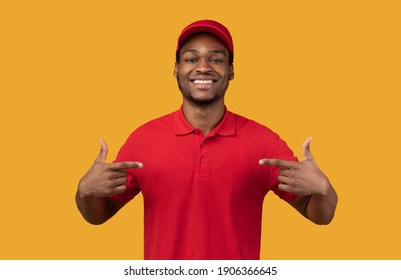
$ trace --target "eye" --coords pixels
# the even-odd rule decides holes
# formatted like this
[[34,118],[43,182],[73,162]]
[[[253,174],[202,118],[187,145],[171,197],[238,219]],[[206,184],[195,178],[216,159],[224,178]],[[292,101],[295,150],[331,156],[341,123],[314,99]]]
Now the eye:
[[224,60],[218,58],[214,58],[210,60],[212,61],[210,62],[215,63],[219,63],[217,64],[224,62]]
[[195,58],[188,58],[184,60],[189,63],[193,63],[197,62],[197,59]]

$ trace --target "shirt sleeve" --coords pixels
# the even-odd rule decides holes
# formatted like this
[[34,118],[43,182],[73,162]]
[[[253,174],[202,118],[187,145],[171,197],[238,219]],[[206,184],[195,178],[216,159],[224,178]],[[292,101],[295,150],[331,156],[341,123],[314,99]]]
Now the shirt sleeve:
[[[125,185],[127,188],[125,192],[118,194],[107,197],[110,201],[124,204],[127,203],[135,197],[140,191],[137,181],[134,174],[134,169],[127,169],[128,172],[127,177],[127,182]],[[124,144],[120,149],[114,162],[130,161],[134,161],[131,155],[130,136]]]
[[[278,173],[281,167],[275,166],[270,166],[271,170],[270,175],[270,180],[269,185],[271,190],[278,196],[282,199],[288,202],[295,200],[299,196],[294,194],[280,190],[278,187],[279,182],[278,181]],[[284,141],[277,135],[274,147],[273,156],[272,158],[290,161],[298,161],[297,157],[295,156],[293,152],[288,146],[286,142]]]

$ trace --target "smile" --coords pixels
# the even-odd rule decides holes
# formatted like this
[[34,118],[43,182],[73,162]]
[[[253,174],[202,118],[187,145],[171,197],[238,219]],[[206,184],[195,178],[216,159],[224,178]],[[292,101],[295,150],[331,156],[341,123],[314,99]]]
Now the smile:
[[194,80],[193,82],[196,84],[212,84],[213,82],[213,80]]

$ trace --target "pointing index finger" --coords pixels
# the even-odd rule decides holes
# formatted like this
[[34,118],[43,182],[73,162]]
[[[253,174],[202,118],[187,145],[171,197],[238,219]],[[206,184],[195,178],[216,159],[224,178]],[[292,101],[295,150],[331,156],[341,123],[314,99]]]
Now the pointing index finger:
[[291,168],[297,165],[297,162],[295,161],[290,161],[278,159],[261,159],[259,162],[260,165],[273,166],[279,166],[289,168]]
[[142,168],[143,166],[144,165],[140,162],[125,161],[123,162],[117,162],[111,163],[109,164],[109,168],[113,170],[123,169],[134,168]]

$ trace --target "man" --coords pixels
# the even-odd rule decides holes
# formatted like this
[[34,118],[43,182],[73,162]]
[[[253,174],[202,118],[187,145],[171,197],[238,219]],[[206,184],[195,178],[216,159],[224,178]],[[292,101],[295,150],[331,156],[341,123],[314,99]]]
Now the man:
[[293,153],[279,136],[264,126],[228,111],[224,104],[224,97],[230,81],[234,78],[233,60],[234,56],[233,42],[229,31],[219,23],[208,19],[189,24],[179,36],[174,71],[183,100],[180,110],[147,123],[132,133],[120,150],[115,163],[106,163],[107,147],[105,141],[101,140],[101,150],[95,162],[79,182],[76,198],[77,205],[84,218],[90,223],[101,224],[110,218],[141,191],[144,199],[145,227],[145,259],[260,259],[260,249],[262,208],[265,195],[271,191],[290,204],[303,215],[317,224],[328,224],[333,218],[337,202],[337,196],[328,179],[319,168],[315,162],[309,148],[310,138],[303,144],[303,159],[298,162]]

